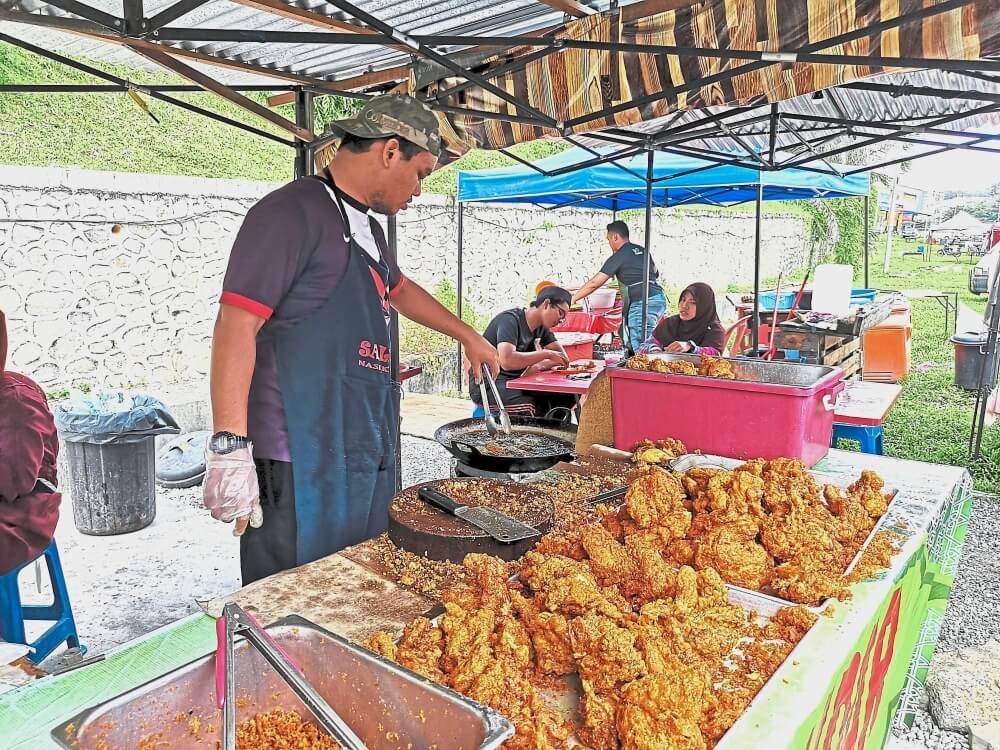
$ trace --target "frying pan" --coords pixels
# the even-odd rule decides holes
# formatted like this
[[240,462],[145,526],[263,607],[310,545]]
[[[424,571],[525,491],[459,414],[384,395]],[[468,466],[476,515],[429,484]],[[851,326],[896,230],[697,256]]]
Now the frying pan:
[[544,470],[561,461],[572,461],[575,457],[575,444],[576,426],[555,420],[518,416],[511,416],[512,436],[515,440],[518,433],[539,433],[565,442],[565,450],[555,450],[530,456],[504,456],[484,453],[463,440],[463,436],[476,432],[482,432],[485,428],[482,418],[470,418],[444,424],[435,431],[435,439],[460,461],[470,467],[498,473],[530,473]]

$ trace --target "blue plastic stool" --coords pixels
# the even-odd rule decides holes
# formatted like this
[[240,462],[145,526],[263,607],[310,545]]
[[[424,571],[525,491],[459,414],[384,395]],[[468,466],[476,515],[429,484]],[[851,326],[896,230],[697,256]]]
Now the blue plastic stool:
[[480,405],[475,407],[472,413],[472,418],[485,418],[485,411],[483,406]]
[[22,605],[17,580],[20,571],[35,561],[29,561],[0,578],[0,637],[11,643],[26,643],[25,621],[50,621],[54,623],[38,638],[28,645],[35,650],[27,656],[32,663],[40,663],[65,641],[68,647],[78,647],[83,654],[87,649],[80,644],[55,540],[40,556],[45,558],[54,595],[54,601],[48,605]]
[[833,427],[831,446],[836,448],[840,439],[854,440],[860,443],[860,452],[872,454],[884,455],[883,442],[883,426],[861,426],[834,422]]

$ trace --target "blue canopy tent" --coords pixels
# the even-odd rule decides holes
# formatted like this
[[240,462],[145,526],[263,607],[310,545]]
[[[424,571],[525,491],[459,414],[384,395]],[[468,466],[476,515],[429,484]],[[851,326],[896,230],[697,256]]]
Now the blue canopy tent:
[[[599,208],[613,211],[646,208],[645,241],[648,249],[650,242],[652,208],[693,204],[732,206],[751,201],[756,202],[756,223],[754,288],[755,294],[754,321],[759,315],[756,299],[760,284],[761,201],[864,197],[866,227],[868,215],[869,174],[861,173],[842,176],[834,172],[809,169],[757,169],[655,150],[614,160],[584,148],[574,148],[531,164],[488,170],[458,172],[459,243],[458,282],[460,306],[462,283],[462,210],[465,203],[479,202],[502,203],[528,203],[551,209],[566,207]],[[865,284],[868,284],[868,236],[865,232]],[[757,347],[757,325],[753,329],[753,347]],[[649,256],[647,252],[646,283],[649,279]]]

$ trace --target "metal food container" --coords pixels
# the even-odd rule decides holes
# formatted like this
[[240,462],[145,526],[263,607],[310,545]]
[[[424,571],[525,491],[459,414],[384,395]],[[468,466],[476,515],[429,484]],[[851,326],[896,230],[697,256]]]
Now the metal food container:
[[[434,683],[398,665],[373,654],[298,616],[287,616],[266,629],[304,673],[306,679],[362,739],[369,750],[403,750],[434,747],[441,750],[491,750],[513,735],[513,725],[498,713]],[[76,750],[135,750],[144,746],[161,750],[216,750],[222,738],[222,714],[215,706],[215,669],[213,653],[77,715],[51,732],[59,746]],[[244,640],[236,644],[237,722],[274,709],[292,710],[307,718],[311,714],[261,655]]]
[[[737,380],[612,368],[608,369],[612,389],[614,448],[630,451],[643,439],[657,440],[670,437],[680,439],[690,451],[742,459],[787,457],[800,459],[807,467],[815,464],[828,453],[831,440],[836,397],[843,389],[844,370],[833,367],[772,362],[751,358],[731,358]],[[701,356],[681,354],[655,354],[651,358],[672,361],[688,361],[698,366]]]

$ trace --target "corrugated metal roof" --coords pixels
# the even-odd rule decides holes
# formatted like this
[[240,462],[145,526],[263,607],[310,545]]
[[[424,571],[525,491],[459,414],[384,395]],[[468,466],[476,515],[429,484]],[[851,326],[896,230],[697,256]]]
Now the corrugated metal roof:
[[[890,131],[872,127],[875,123],[918,126],[943,118],[970,112],[989,104],[981,99],[963,98],[961,94],[948,98],[907,93],[912,88],[927,88],[945,91],[985,93],[1000,96],[1000,84],[948,71],[922,70],[871,77],[861,83],[887,84],[898,88],[895,93],[850,87],[827,89],[819,96],[809,94],[784,101],[778,105],[779,114],[789,117],[785,123],[807,139],[832,136],[823,149],[834,148]],[[682,143],[680,147],[697,148],[731,156],[748,157],[747,150],[733,136],[758,154],[767,154],[770,144],[769,123],[770,105],[763,105],[725,119],[724,124],[710,122],[686,131],[688,136],[704,132],[704,136]],[[646,121],[623,129],[630,132],[649,135],[672,131],[679,131],[710,116],[734,111],[733,108],[710,107]],[[936,126],[939,130],[960,131],[1000,131],[1000,112],[969,116]],[[779,128],[776,140],[778,151],[806,153],[801,141],[793,134]],[[958,137],[952,136],[911,133],[912,136],[952,144],[962,142]],[[796,115],[841,119],[849,122],[839,125],[792,119]],[[608,149],[607,141],[585,136],[577,139],[593,148]]]
[[[565,18],[561,12],[537,0],[356,0],[356,6],[402,31],[412,34],[469,34],[507,36],[526,34],[560,25]],[[339,80],[411,62],[409,54],[377,45],[183,43],[172,45],[259,66],[330,80]],[[223,0],[212,0],[180,19],[174,25],[195,28],[312,32],[320,30],[316,26]],[[103,61],[127,63],[131,55],[117,47],[94,40],[80,39],[49,29],[29,29],[21,24],[2,23],[5,32],[47,47],[55,47],[72,54]],[[39,0],[0,0],[0,8],[65,17],[74,17]],[[290,5],[345,22],[352,21],[323,0],[302,0]],[[120,0],[85,0],[87,4],[105,12],[121,15]],[[147,0],[144,11],[148,18],[172,4],[174,0]],[[583,0],[582,4],[598,10],[608,9],[609,0]]]

